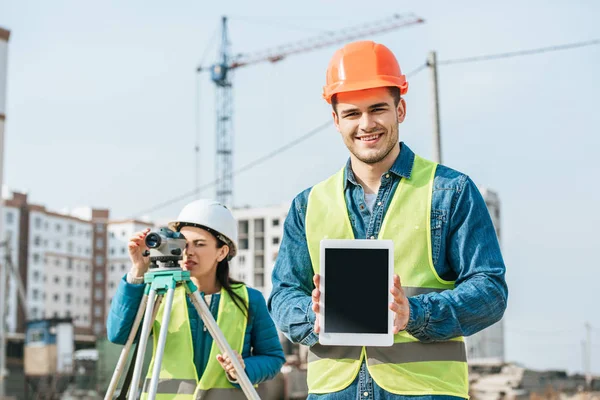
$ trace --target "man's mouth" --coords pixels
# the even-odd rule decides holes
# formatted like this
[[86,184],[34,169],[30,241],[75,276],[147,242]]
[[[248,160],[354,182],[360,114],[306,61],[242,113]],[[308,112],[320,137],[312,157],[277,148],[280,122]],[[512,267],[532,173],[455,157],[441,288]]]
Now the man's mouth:
[[357,137],[358,140],[365,142],[373,142],[379,139],[383,134],[384,133],[380,133],[376,134],[368,135]]

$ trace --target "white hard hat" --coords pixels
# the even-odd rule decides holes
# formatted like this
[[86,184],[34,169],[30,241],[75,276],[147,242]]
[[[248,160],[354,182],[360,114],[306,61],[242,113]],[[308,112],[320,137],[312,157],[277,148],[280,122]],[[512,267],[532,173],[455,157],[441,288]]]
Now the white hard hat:
[[226,243],[230,248],[228,259],[234,258],[237,252],[238,235],[237,222],[230,210],[220,203],[216,201],[207,199],[200,199],[187,204],[180,213],[176,221],[173,221],[168,224],[169,228],[175,231],[179,231],[184,226],[194,226],[211,231],[216,237]]

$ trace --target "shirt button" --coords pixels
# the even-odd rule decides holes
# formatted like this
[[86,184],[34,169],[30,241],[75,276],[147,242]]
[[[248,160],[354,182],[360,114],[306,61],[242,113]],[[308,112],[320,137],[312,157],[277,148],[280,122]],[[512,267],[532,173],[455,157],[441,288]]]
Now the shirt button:
[[364,206],[362,203],[360,206],[360,210],[364,210]]
[[382,204],[382,202],[380,201],[376,204],[379,206],[383,205]]
[[368,397],[369,394],[366,390],[363,394],[364,397]]
[[390,177],[389,173],[385,175],[385,178],[389,178]]
[[371,236],[370,238],[371,240],[375,239],[375,236]]

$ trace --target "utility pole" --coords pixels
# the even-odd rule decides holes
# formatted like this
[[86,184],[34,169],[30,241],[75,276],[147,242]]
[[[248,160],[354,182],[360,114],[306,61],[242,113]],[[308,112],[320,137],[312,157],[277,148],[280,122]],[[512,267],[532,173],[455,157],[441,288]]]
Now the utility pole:
[[[8,43],[10,36],[10,31],[0,27],[0,241],[3,239],[4,231],[2,224],[4,215],[3,210],[2,188],[3,180],[4,152],[4,128],[6,116],[5,113],[5,102],[7,74]],[[6,321],[5,317],[7,288],[7,267],[5,263],[1,263],[0,268],[0,398],[5,396],[6,356]]]
[[585,355],[586,353],[585,359],[586,363],[585,367],[586,383],[588,389],[591,390],[591,383],[592,379],[591,372],[591,349],[592,351],[591,342],[591,326],[589,322],[585,322],[586,334],[586,349]]
[[435,51],[431,51],[428,56],[427,65],[430,70],[430,74],[432,85],[432,102],[433,122],[433,162],[442,163],[442,155],[441,142],[440,127],[438,82],[437,69],[437,57]]
[[0,266],[0,399],[6,395],[5,390],[5,379],[7,374],[6,365],[6,315],[7,313],[6,298],[8,290],[7,281],[7,266],[5,262],[2,262]]

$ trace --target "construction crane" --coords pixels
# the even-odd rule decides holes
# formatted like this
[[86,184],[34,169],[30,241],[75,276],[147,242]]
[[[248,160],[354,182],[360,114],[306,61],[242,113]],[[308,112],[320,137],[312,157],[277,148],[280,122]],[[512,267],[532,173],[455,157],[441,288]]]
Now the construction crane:
[[[330,32],[301,41],[295,42],[254,53],[231,56],[227,25],[227,17],[222,16],[221,39],[218,61],[208,68],[201,66],[197,67],[197,72],[210,71],[211,77],[216,87],[216,197],[222,204],[233,205],[233,118],[232,83],[232,71],[239,68],[263,62],[278,62],[289,56],[304,53],[357,39],[387,32],[417,24],[424,23],[423,19],[412,14],[396,14],[390,17],[358,26],[351,27],[335,32]],[[199,158],[199,143],[196,147],[197,161]]]

